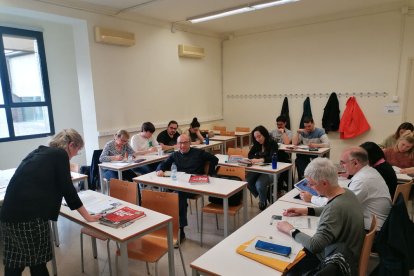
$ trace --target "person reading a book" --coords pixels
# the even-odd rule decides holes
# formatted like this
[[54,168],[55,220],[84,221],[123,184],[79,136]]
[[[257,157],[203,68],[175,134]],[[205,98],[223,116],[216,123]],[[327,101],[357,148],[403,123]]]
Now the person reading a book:
[[84,143],[82,138],[78,132],[72,129],[65,129],[54,136],[48,146],[40,146],[23,159],[9,183],[6,192],[3,205],[0,214],[0,224],[4,241],[3,263],[5,275],[21,275],[26,266],[30,267],[31,275],[49,275],[46,263],[52,259],[52,247],[49,220],[57,221],[63,197],[71,210],[77,210],[86,221],[91,222],[97,221],[102,215],[90,215],[83,205],[72,182],[70,171],[70,159],[78,154]]
[[407,135],[400,138],[394,146],[389,148],[384,149],[385,159],[393,166],[400,168],[400,173],[405,174],[414,174],[414,137],[411,133],[411,135]]
[[180,135],[177,131],[178,127],[178,123],[174,120],[171,120],[168,124],[167,129],[163,131],[158,134],[157,139],[158,142],[161,146],[163,151],[166,151],[178,149],[177,140]]
[[324,254],[324,250],[327,246],[338,243],[344,243],[353,254],[354,259],[358,261],[365,235],[362,208],[355,194],[348,190],[339,186],[336,167],[329,159],[320,157],[312,160],[306,168],[304,174],[307,179],[310,186],[320,194],[328,198],[328,202],[326,206],[313,208],[289,208],[282,214],[285,216],[319,216],[320,218],[315,234],[310,236],[293,227],[289,222],[283,221],[277,223],[277,230],[290,236],[305,247],[306,256],[288,271],[288,275],[302,275],[318,266],[321,260],[325,258]]
[[[106,143],[100,156],[99,159],[100,162],[111,162],[122,161],[126,159],[130,156],[135,157],[135,152],[128,143],[130,135],[126,130],[121,129],[114,135],[114,139]],[[103,175],[108,181],[112,178],[118,178],[118,174],[116,171],[104,169],[103,171]],[[136,177],[136,174],[131,170],[127,170],[123,172],[123,177],[125,180],[132,181],[132,178]]]
[[195,116],[190,124],[190,128],[184,133],[187,134],[190,138],[191,144],[195,145],[199,144],[203,144],[204,138],[201,133],[200,130],[200,123],[199,123],[197,118]]
[[[330,142],[328,137],[323,128],[316,128],[314,122],[313,118],[309,117],[304,117],[304,129],[298,129],[296,134],[292,137],[292,144],[295,145],[303,144],[309,146],[309,148],[321,148],[330,146]],[[299,180],[303,179],[303,174],[306,167],[313,158],[317,157],[316,155],[300,154],[296,154],[295,164],[298,172],[298,176]]]
[[[278,149],[277,142],[272,139],[267,129],[264,126],[260,125],[255,127],[251,133],[253,145],[248,154],[248,158],[252,161],[253,164],[262,163],[260,162],[269,163],[272,161],[272,157],[274,153],[277,153]],[[270,183],[272,183],[273,179],[272,175],[265,174],[253,172],[247,172],[246,179],[248,183],[248,188],[253,196],[257,198],[259,195],[259,209],[262,210],[266,209],[267,203],[267,197],[268,187]]]
[[[164,176],[165,172],[171,169],[172,164],[175,163],[179,172],[184,172],[190,174],[198,174],[200,175],[205,174],[204,168],[206,163],[209,162],[209,168],[208,175],[215,175],[215,169],[218,163],[218,158],[210,153],[203,150],[191,147],[190,136],[183,134],[178,137],[177,142],[179,150],[174,152],[164,161],[158,165],[156,174],[161,177]],[[185,192],[178,192],[179,196],[179,210],[180,232],[180,242],[185,239],[184,227],[188,225],[187,218],[187,199],[193,195]]]

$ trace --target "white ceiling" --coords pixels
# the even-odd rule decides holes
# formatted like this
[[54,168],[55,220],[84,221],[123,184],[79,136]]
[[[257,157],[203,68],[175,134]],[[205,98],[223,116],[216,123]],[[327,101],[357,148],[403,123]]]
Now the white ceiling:
[[[192,24],[194,27],[219,34],[224,34],[271,25],[284,24],[297,21],[332,15],[358,11],[362,10],[366,11],[389,7],[395,7],[406,2],[401,0],[301,0],[301,1],[243,14],[237,15],[196,24]],[[33,0],[46,3],[84,10],[100,14],[104,14],[111,15],[116,17],[134,19],[138,20],[145,19],[187,25],[192,23],[185,22],[187,18],[254,2],[259,2],[256,0]]]

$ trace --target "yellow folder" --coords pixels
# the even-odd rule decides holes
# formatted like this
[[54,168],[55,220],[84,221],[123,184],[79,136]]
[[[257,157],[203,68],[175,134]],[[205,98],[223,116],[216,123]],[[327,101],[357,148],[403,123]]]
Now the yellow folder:
[[236,252],[244,256],[254,260],[265,265],[284,273],[290,269],[306,255],[306,253],[302,250],[299,252],[293,262],[288,262],[275,258],[273,258],[261,255],[248,252],[244,251],[254,239],[241,244],[236,250]]

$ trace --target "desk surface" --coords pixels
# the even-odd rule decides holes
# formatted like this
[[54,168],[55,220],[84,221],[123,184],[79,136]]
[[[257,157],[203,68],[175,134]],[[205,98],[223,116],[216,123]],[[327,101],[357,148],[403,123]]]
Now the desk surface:
[[208,145],[204,144],[191,145],[192,148],[204,149],[203,150],[211,148],[217,146],[222,146],[223,144],[223,142],[221,141],[212,141],[210,140]]
[[[278,271],[257,262],[241,255],[236,253],[236,249],[239,245],[252,239],[259,235],[267,238],[272,237],[272,240],[278,240],[282,239],[285,244],[291,244],[295,246],[301,245],[289,236],[278,231],[274,222],[271,218],[274,215],[281,215],[284,209],[292,207],[305,207],[300,205],[281,201],[277,201],[221,242],[191,263],[190,266],[195,270],[209,274],[218,275],[282,275]],[[318,217],[296,217],[302,219],[311,218],[311,229],[302,229],[300,230],[310,235],[313,235],[317,226]]]
[[[285,171],[290,169],[293,165],[290,163],[278,162],[277,167],[276,169],[272,169],[271,164],[262,166],[258,165],[254,165],[249,167],[245,167],[246,171],[250,171],[269,174],[278,174]],[[216,156],[219,160],[218,164],[224,166],[240,166],[236,163],[229,163],[227,162],[229,157],[228,155],[218,154],[216,154]]]
[[[71,211],[69,207],[62,205],[59,214],[77,223],[90,228],[98,231],[110,237],[114,240],[118,242],[123,242],[150,230],[173,219],[169,216],[165,215],[121,200],[115,199],[117,201],[121,202],[120,206],[113,210],[114,211],[123,207],[127,206],[133,209],[139,210],[145,212],[146,216],[137,220],[130,225],[124,228],[114,228],[101,224],[98,222],[89,222],[85,221],[83,217],[75,210]],[[108,196],[101,193],[90,190],[85,191],[80,192],[82,193],[86,193],[90,196],[102,198],[112,198]]]
[[114,162],[103,162],[99,164],[99,166],[106,169],[117,170],[125,170],[145,165],[162,161],[168,158],[169,154],[164,154],[160,156],[156,153],[150,153],[152,154],[142,155],[136,156],[135,160],[144,159],[144,160],[138,163],[132,162],[112,161]]
[[162,187],[171,189],[200,194],[210,195],[222,198],[227,198],[241,190],[247,185],[247,182],[225,179],[221,178],[209,177],[210,183],[199,183],[195,184],[189,183],[190,174],[186,174],[179,171],[177,175],[178,180],[174,181],[169,177],[160,177],[156,175],[156,172],[152,172],[147,174],[136,177],[133,180],[140,183]]
[[317,155],[321,156],[326,154],[330,152],[330,148],[318,148],[318,150],[316,151],[309,151],[309,147],[305,145],[300,145],[296,146],[292,145],[279,144],[279,150],[281,150],[292,153],[306,154],[309,155]]
[[216,135],[210,138],[211,141],[228,141],[235,140],[236,138],[236,136],[228,136]]

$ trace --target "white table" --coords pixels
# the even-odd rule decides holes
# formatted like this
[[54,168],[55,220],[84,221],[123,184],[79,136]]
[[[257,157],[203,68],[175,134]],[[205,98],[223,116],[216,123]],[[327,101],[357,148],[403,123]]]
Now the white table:
[[[225,239],[190,264],[193,276],[202,274],[213,275],[258,275],[262,276],[271,275],[280,275],[283,273],[241,255],[236,252],[236,248],[240,245],[258,236],[269,237],[282,239],[286,244],[297,245],[301,245],[288,235],[278,231],[274,222],[271,218],[274,215],[282,215],[284,209],[292,207],[304,207],[304,206],[282,201],[277,201],[240,228],[230,236]],[[306,220],[310,217],[311,223],[311,229],[300,229],[301,231],[310,235],[314,234],[316,230],[317,224],[319,218],[311,216],[304,216],[299,218]]]
[[175,182],[169,177],[158,177],[155,172],[153,172],[148,174],[142,175],[133,179],[135,181],[147,185],[161,187],[174,190],[202,195],[218,197],[223,199],[224,227],[224,237],[227,237],[228,233],[228,198],[240,191],[243,190],[243,216],[244,222],[247,222],[247,182],[211,177],[209,178],[210,182],[208,183],[202,183],[192,184],[188,182],[190,175],[180,172],[178,174],[178,178]]
[[123,171],[131,169],[150,164],[162,161],[168,158],[169,154],[164,154],[160,156],[156,153],[150,153],[152,154],[142,155],[136,156],[135,160],[142,159],[146,159],[138,163],[132,162],[123,162],[119,161],[107,162],[103,162],[99,164],[98,163],[101,187],[103,193],[108,194],[110,189],[104,184],[103,177],[103,169],[117,171],[118,173],[118,179],[122,180],[122,173]]
[[305,145],[301,145],[295,146],[293,145],[279,144],[279,150],[282,150],[289,153],[301,154],[308,155],[316,155],[320,157],[325,156],[327,156],[329,159],[330,148],[318,148],[318,150],[316,151],[309,151],[309,147]]
[[[246,171],[259,173],[273,175],[273,201],[277,200],[278,175],[283,172],[288,171],[288,189],[291,190],[292,188],[292,163],[277,162],[277,169],[272,169],[271,164],[262,166],[258,165],[254,165],[249,167],[245,167]],[[228,155],[217,154],[216,156],[219,160],[218,165],[227,166],[240,166],[235,163],[228,163]]]
[[219,141],[223,143],[223,149],[222,153],[225,154],[227,153],[227,146],[226,146],[228,142],[233,141],[235,142],[235,146],[237,149],[237,137],[235,136],[228,136],[216,135],[212,137],[211,136],[210,141]]
[[[167,227],[168,231],[168,253],[169,275],[175,275],[174,260],[173,233],[172,217],[120,200],[114,199],[122,203],[117,209],[127,206],[133,209],[144,211],[146,216],[134,222],[130,225],[124,228],[114,228],[100,224],[99,222],[86,222],[81,215],[75,210],[71,211],[69,207],[62,205],[59,214],[81,225],[102,233],[120,245],[120,251],[121,255],[120,260],[120,267],[122,271],[121,275],[125,276],[129,275],[128,270],[128,264],[127,243],[159,229]],[[82,193],[88,193],[95,197],[112,198],[108,196],[94,191],[89,190]]]
[[221,141],[214,141],[210,140],[208,145],[204,144],[191,145],[192,148],[196,148],[208,151],[211,151],[214,147],[219,146],[222,153],[224,152],[224,143]]
[[243,148],[244,146],[243,142],[244,138],[244,137],[248,137],[249,138],[249,142],[248,146],[252,145],[251,144],[251,133],[249,132],[243,132],[239,131],[241,132],[236,131],[235,134],[236,137],[240,139],[240,148]]

